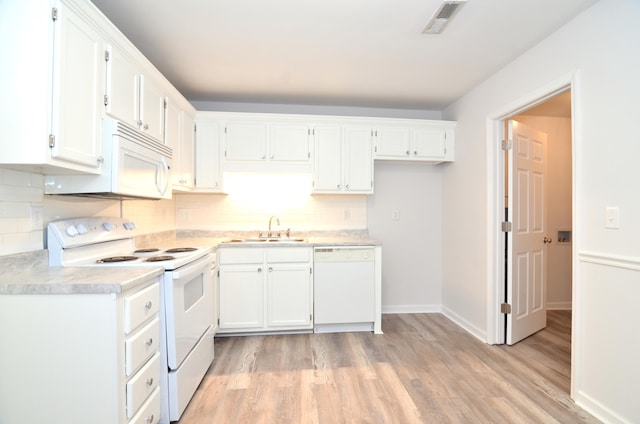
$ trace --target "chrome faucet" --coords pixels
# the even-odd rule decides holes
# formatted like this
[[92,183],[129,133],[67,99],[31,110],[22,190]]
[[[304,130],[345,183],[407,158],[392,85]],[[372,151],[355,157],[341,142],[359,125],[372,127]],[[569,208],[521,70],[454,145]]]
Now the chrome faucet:
[[[268,223],[268,237],[270,238],[273,236],[271,228],[272,228],[272,221],[275,217],[276,221],[276,225],[280,225],[280,223],[279,219],[275,216],[271,216]],[[279,234],[278,235],[279,237]]]

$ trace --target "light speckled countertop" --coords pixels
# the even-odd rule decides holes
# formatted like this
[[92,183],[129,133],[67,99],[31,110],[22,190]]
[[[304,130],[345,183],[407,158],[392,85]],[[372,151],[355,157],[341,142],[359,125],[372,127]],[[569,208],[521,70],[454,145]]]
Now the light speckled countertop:
[[[134,267],[48,267],[48,253],[45,249],[38,251],[0,257],[0,267],[3,271],[0,277],[0,295],[35,294],[95,294],[120,293],[135,287],[163,273],[163,268]],[[214,250],[221,246],[233,248],[243,247],[342,246],[380,246],[381,242],[368,238],[367,231],[317,232],[295,233],[290,238],[304,238],[306,242],[287,242],[285,238],[278,242],[237,243],[228,241],[232,239],[246,239],[257,238],[257,232],[222,232],[191,230],[149,237],[143,236],[136,239],[136,247],[140,248],[161,245],[174,247],[197,246],[211,246]]]
[[97,294],[120,293],[138,286],[162,274],[164,270],[160,267],[146,267],[142,268],[128,267],[48,267],[48,258],[46,249],[39,251],[20,254],[0,258],[0,266],[4,271],[0,277],[0,295],[11,295],[28,294],[33,295],[56,294]]

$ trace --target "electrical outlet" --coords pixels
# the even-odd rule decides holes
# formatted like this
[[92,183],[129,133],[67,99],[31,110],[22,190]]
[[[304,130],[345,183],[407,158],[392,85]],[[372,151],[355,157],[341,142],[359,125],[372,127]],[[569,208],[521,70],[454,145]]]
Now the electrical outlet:
[[400,211],[396,209],[392,210],[392,220],[397,221],[401,220],[400,219]]
[[30,213],[30,231],[34,231],[43,230],[44,225],[43,222],[43,206],[31,206],[29,211]]

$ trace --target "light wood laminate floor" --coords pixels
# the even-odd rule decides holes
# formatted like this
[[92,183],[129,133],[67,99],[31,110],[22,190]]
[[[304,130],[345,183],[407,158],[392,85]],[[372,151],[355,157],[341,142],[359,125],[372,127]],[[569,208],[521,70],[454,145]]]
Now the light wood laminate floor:
[[600,422],[574,404],[570,397],[570,311],[549,311],[548,328],[513,346],[492,346],[481,342],[440,314],[383,315],[383,336],[366,333],[313,334],[217,338],[215,343],[216,359],[182,417],[180,424],[245,423],[318,423],[323,424],[346,423],[593,423]]

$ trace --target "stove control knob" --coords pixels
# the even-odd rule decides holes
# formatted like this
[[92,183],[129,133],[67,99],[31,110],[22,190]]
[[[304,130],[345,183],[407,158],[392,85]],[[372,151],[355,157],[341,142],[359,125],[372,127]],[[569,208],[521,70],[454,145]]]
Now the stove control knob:
[[128,221],[123,224],[125,229],[130,230],[134,230],[136,227],[135,223],[130,221]]
[[73,225],[70,226],[66,228],[66,234],[70,237],[74,237],[78,235],[78,231],[76,227]]
[[82,235],[83,234],[87,233],[88,231],[87,227],[83,224],[78,224],[77,226],[77,230],[78,234]]
[[114,228],[114,224],[108,221],[103,224],[103,228],[108,232],[113,230]]

